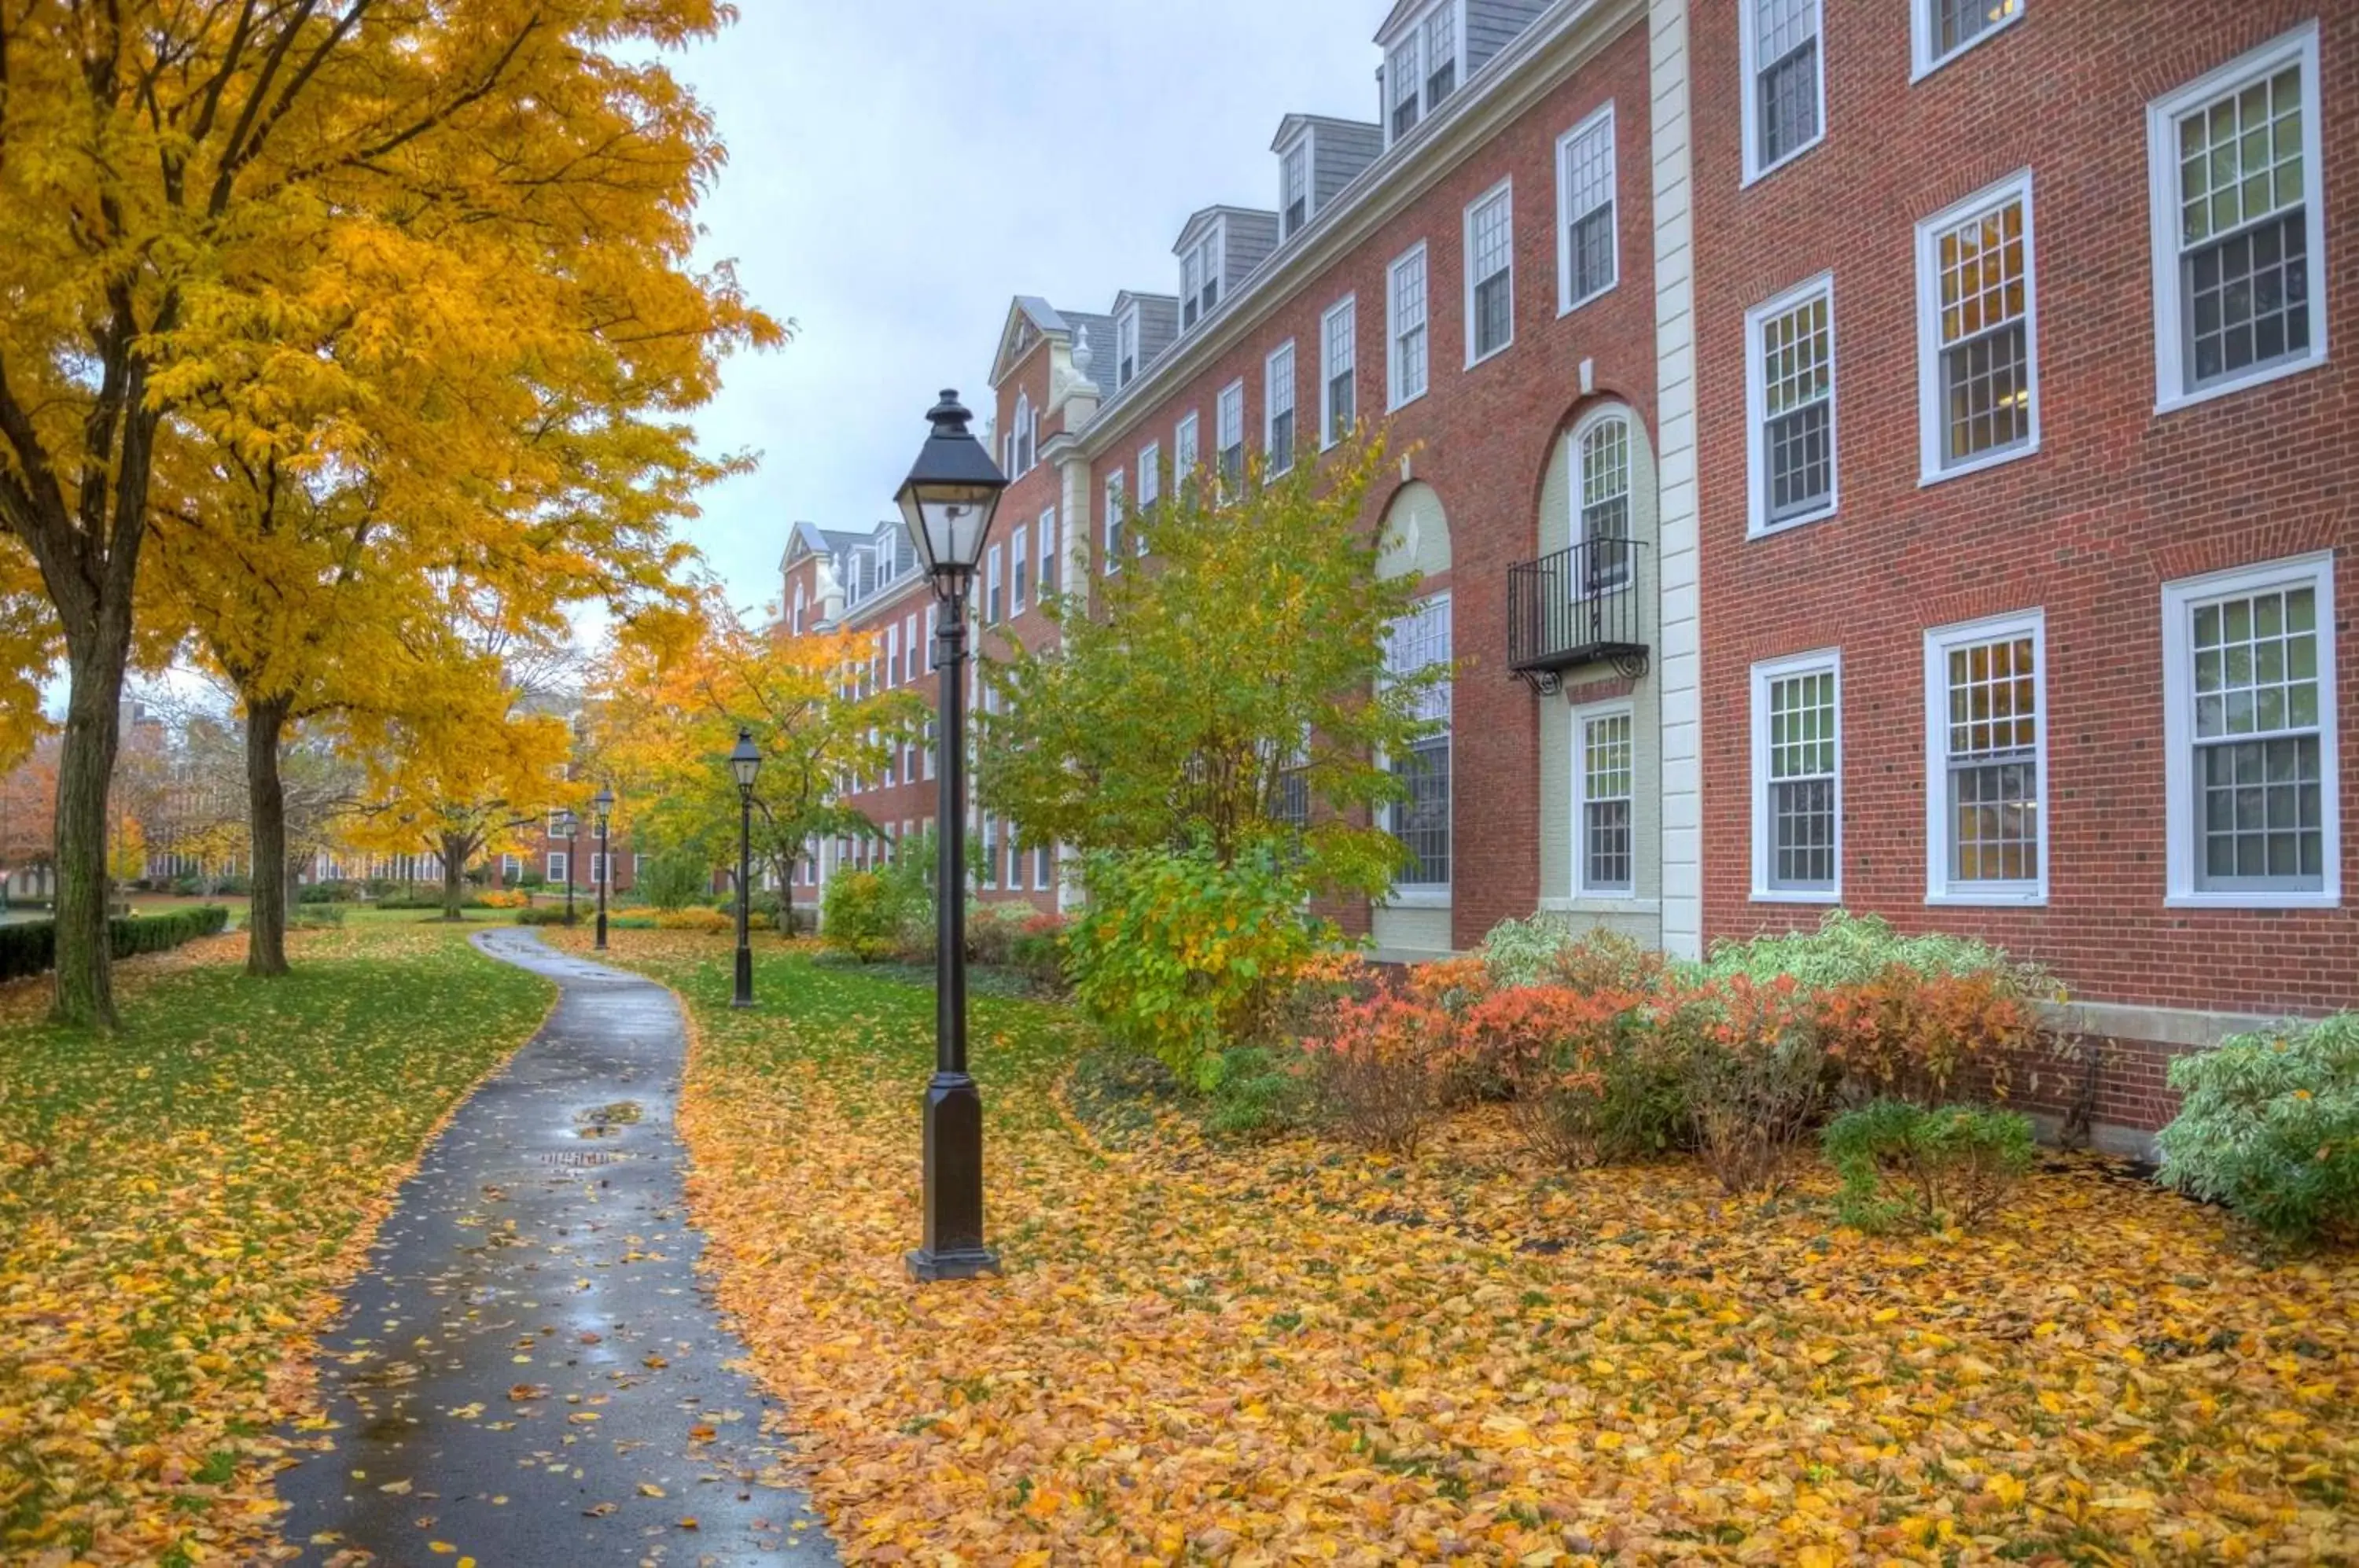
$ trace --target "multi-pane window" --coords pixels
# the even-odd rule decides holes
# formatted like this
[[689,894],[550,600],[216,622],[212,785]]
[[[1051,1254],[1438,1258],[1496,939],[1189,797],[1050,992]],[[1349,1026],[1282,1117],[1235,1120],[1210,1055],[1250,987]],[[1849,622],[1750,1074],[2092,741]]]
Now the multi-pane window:
[[1118,570],[1123,554],[1129,521],[1125,474],[1118,469],[1109,474],[1104,485],[1104,516],[1103,537],[1104,569],[1109,572]]
[[1011,567],[1009,615],[1021,615],[1028,601],[1031,562],[1029,528],[1019,524],[1014,529],[1010,545],[1010,561]]
[[1424,24],[1425,81],[1425,109],[1429,114],[1455,89],[1458,80],[1458,8],[1456,0],[1446,0],[1428,16]]
[[1028,402],[1028,394],[1019,394],[1015,420],[1012,476],[1020,476],[1033,468],[1038,426]]
[[1421,244],[1392,264],[1390,270],[1388,380],[1391,405],[1397,408],[1424,395],[1428,386],[1429,358],[1427,251]]
[[[1138,457],[1136,500],[1134,511],[1144,512],[1155,506],[1160,498],[1160,483],[1162,475],[1159,443],[1150,443],[1141,449]],[[1136,538],[1134,529],[1134,550],[1144,548]]]
[[[1420,694],[1416,717],[1433,726],[1430,734],[1391,759],[1391,768],[1402,788],[1402,798],[1388,808],[1390,830],[1408,852],[1409,863],[1398,884],[1408,890],[1448,888],[1451,878],[1451,682],[1440,679]],[[1451,656],[1451,600],[1445,594],[1426,601],[1391,624],[1385,651],[1385,671],[1397,681],[1450,662]]]
[[1756,799],[1756,896],[1831,898],[1839,889],[1839,670],[1831,656],[1756,667],[1754,676]]
[[921,652],[918,630],[918,618],[913,611],[904,621],[903,629],[905,662],[903,676],[905,682],[914,682],[919,679]]
[[1630,434],[1628,420],[1617,414],[1593,421],[1582,430],[1578,444],[1579,535],[1584,561],[1575,583],[1576,592],[1587,596],[1620,589],[1629,583],[1631,543],[1630,503],[1631,490]]
[[1581,732],[1580,886],[1584,893],[1628,893],[1634,888],[1634,715],[1628,709],[1583,718]]
[[1056,508],[1052,507],[1043,513],[1038,521],[1037,537],[1038,562],[1036,576],[1036,596],[1043,597],[1055,593],[1058,587],[1058,559],[1059,521]]
[[1470,365],[1508,347],[1513,336],[1513,254],[1512,189],[1504,185],[1478,201],[1467,211],[1466,230],[1468,295],[1468,358]]
[[1929,478],[2034,449],[2037,439],[2036,309],[2029,180],[2024,174],[1929,222],[1919,229],[1920,313],[1923,317],[1924,465]]
[[1751,89],[1745,107],[1750,138],[1749,169],[1756,175],[1765,171],[1818,140],[1822,129],[1821,0],[1742,0]]
[[1618,277],[1618,245],[1615,214],[1614,119],[1611,103],[1565,136],[1558,147],[1561,225],[1560,261],[1560,310],[1569,310],[1612,288]]
[[1296,364],[1294,344],[1289,342],[1269,356],[1266,367],[1266,444],[1271,474],[1282,474],[1292,468],[1295,452]]
[[1310,827],[1311,801],[1308,768],[1303,765],[1281,767],[1277,773],[1272,812],[1274,819],[1301,833]]
[[1831,279],[1821,278],[1758,309],[1750,317],[1752,443],[1753,532],[1821,516],[1832,509],[1835,499],[1834,436],[1834,337]]
[[1217,460],[1221,483],[1231,494],[1243,478],[1245,467],[1245,397],[1244,383],[1239,380],[1223,388],[1218,396],[1216,407]]
[[2044,886],[2042,637],[2039,618],[2034,615],[1927,634],[1929,747],[1929,890],[1935,898],[2037,898]]
[[1322,445],[1331,446],[1349,436],[1356,422],[1356,302],[1348,298],[1327,311],[1321,326]]
[[1919,75],[1947,61],[1951,57],[2022,16],[2026,0],[1914,0],[1917,67]]
[[1001,858],[999,848],[998,819],[995,814],[985,812],[982,817],[980,836],[982,842],[984,868],[981,887],[986,889],[996,889],[1000,884]]
[[1386,71],[1391,103],[1391,136],[1396,141],[1415,126],[1420,115],[1422,83],[1420,62],[1421,33],[1414,30],[1389,55]]
[[1310,143],[1304,139],[1285,152],[1281,161],[1281,193],[1284,236],[1290,238],[1304,226],[1310,215]]
[[[924,613],[926,644],[930,651],[938,636],[938,606],[929,604]],[[926,668],[930,670],[934,668],[932,655],[929,650]]]
[[2256,51],[2153,106],[2149,115],[2158,207],[2156,217],[2158,389],[2164,405],[2314,362],[2322,352],[2319,207],[2321,186],[2316,28],[2314,25]]
[[1126,312],[1118,320],[1116,331],[1117,341],[1116,391],[1125,387],[1136,376],[1138,366],[1138,347],[1139,338],[1137,312],[1134,310]]
[[2165,589],[2167,730],[2171,774],[2172,893],[2181,896],[2332,896],[2338,890],[2332,563],[2322,557]]
[[995,625],[1004,618],[1005,606],[1002,547],[995,543],[990,546],[987,556],[985,625]]
[[1179,482],[1184,485],[1192,479],[1200,461],[1200,424],[1198,413],[1191,412],[1180,420],[1175,428],[1174,473]]
[[888,625],[886,632],[884,666],[886,672],[886,685],[897,684],[901,678],[900,646],[900,629],[898,625]]
[[1186,313],[1186,325],[1192,325],[1203,314],[1209,313],[1218,302],[1221,290],[1222,235],[1217,228],[1190,250],[1195,281],[1183,306]]
[[552,852],[548,855],[546,881],[552,883],[570,883],[570,859],[567,852]]

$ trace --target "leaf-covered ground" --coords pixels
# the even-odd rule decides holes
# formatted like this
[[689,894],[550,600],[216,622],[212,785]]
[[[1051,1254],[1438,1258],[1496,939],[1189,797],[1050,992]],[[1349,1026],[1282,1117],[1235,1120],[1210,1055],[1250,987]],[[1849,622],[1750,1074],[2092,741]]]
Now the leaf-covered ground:
[[2033,1179],[2013,1213],[1978,1236],[1869,1239],[1835,1226],[1822,1185],[1768,1211],[1723,1205],[1699,1173],[1678,1165],[1551,1178],[1483,1115],[1464,1117],[1406,1169],[1310,1138],[1213,1149],[1168,1126],[1112,1155],[1060,1114],[1055,1087],[1086,1040],[1057,1007],[979,999],[974,1059],[988,1098],[991,1225],[1009,1269],[1003,1282],[916,1290],[899,1261],[918,1234],[918,1098],[930,1063],[931,997],[915,987],[775,953],[763,961],[761,1011],[731,1012],[727,947],[710,939],[625,933],[615,954],[679,985],[701,1021],[682,1123],[700,1164],[693,1202],[761,1375],[786,1396],[847,1559],[939,1563],[1349,1562],[2334,1562],[2359,1558],[2359,1260],[2266,1260],[2220,1216],[2093,1164],[2060,1164]]
[[460,932],[419,924],[414,918],[296,937],[294,978],[263,985],[242,977],[243,942],[230,937],[122,969],[125,1031],[112,1042],[63,1034],[38,1023],[45,995],[38,984],[0,991],[0,1562],[48,1563],[243,1561],[271,1529],[272,1429],[305,1408],[309,1342],[429,1134],[464,1094],[534,1031],[552,993],[543,982],[472,953]]

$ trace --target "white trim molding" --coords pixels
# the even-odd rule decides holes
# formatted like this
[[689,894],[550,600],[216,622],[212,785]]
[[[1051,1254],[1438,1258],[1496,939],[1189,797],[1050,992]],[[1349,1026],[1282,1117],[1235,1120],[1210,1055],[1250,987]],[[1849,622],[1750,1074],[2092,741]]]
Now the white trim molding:
[[[2265,909],[2337,909],[2342,903],[2339,783],[2344,762],[2339,746],[2334,559],[2331,550],[2169,583],[2161,589],[2168,908]],[[2197,611],[2214,604],[2302,588],[2313,589],[2316,724],[2285,724],[2264,729],[2255,716],[2255,740],[2316,734],[2320,757],[2321,872],[2318,888],[2206,888],[2198,862],[2199,807],[2196,779],[2198,654],[2192,626]],[[2268,678],[2258,668],[2267,645],[2277,638],[2254,628],[2245,650],[2231,642],[2220,656],[2228,659],[2242,650],[2254,666],[2245,683],[2258,694],[2298,679],[2289,667]],[[2271,803],[2263,790],[2264,811]]]
[[[1929,630],[1924,634],[1925,695],[1927,904],[1941,906],[2038,906],[2048,901],[2050,868],[2049,708],[2047,691],[2044,609],[2034,610]],[[2032,727],[2030,746],[2003,746],[1994,734],[1979,755],[2013,752],[2009,765],[2031,764],[2034,874],[2031,877],[1964,879],[1953,872],[1957,813],[1951,792],[1952,771],[1960,764],[1951,750],[1954,729],[1962,724],[2020,726],[2027,716]],[[1987,687],[1989,701],[1981,713],[1957,711],[1950,665],[1953,654],[2027,640],[2031,644],[2031,670],[2009,669],[2003,677],[1994,670],[1969,675],[1969,682]],[[2027,716],[2018,702],[2023,687],[2028,686],[2031,709]]]
[[[1557,242],[1560,318],[1614,291],[1621,281],[1618,138],[1614,102],[1610,100],[1560,137],[1556,148],[1558,204]],[[1611,240],[1611,276],[1602,284],[1576,297],[1573,287],[1573,245],[1571,226],[1577,217],[1584,217],[1602,207],[1607,211]],[[1573,212],[1573,152],[1602,130],[1603,138],[1601,201],[1593,201],[1581,214]]]
[[1986,11],[1981,13],[1985,22],[1976,32],[1943,53],[1939,48],[1936,35],[1938,9],[1944,0],[1908,0],[1911,11],[1912,55],[1911,83],[1920,81],[2021,21],[2027,7],[2027,0],[2002,0],[2004,14],[1995,19],[1988,19]]
[[[1832,517],[1840,509],[1839,380],[1833,274],[1827,271],[1752,309],[1745,318],[1748,482],[1747,537],[1756,539]],[[1782,321],[1821,299],[1824,303],[1827,425],[1825,435],[1828,482],[1824,501],[1774,519],[1768,501],[1769,482],[1767,327],[1774,321]]]
[[1738,0],[1742,109],[1743,186],[1749,186],[1802,156],[1824,140],[1827,131],[1825,6],[1822,0],[1801,0],[1810,12],[1810,33],[1815,44],[1814,71],[1815,127],[1810,136],[1767,162],[1761,156],[1759,26],[1761,7],[1777,0]]
[[[1462,310],[1465,331],[1465,368],[1471,369],[1507,351],[1516,342],[1516,275],[1513,177],[1509,176],[1484,191],[1466,205],[1462,216]],[[1504,204],[1505,234],[1501,248],[1506,261],[1505,273],[1507,299],[1506,335],[1487,350],[1478,350],[1477,291],[1480,285],[1500,275],[1495,271],[1479,278],[1476,274],[1477,225],[1479,217],[1495,204]],[[1429,372],[1430,356],[1430,291],[1429,276],[1428,299]]]
[[[2321,123],[2325,117],[2321,88],[2319,26],[2313,20],[2150,103],[2147,107],[2158,415],[2317,368],[2327,361],[2327,245]],[[2181,163],[2178,122],[2192,111],[2282,73],[2290,67],[2299,69],[2301,126],[2300,171],[2308,296],[2306,305],[2307,348],[2197,385],[2187,361],[2187,337],[2193,324],[2183,267]],[[2273,207],[2255,236],[2267,231],[2288,205],[2272,192]],[[2251,218],[2238,201],[2230,233],[2245,228]],[[2217,236],[2207,212],[2207,243]],[[2238,169],[2248,180],[2256,171]]]
[[[1639,735],[1634,701],[1625,698],[1577,707],[1571,714],[1572,760],[1571,790],[1573,821],[1571,833],[1572,900],[1622,907],[1636,898],[1637,871],[1642,858],[1637,837],[1637,794]],[[1630,879],[1622,884],[1593,884],[1589,880],[1590,730],[1597,723],[1619,718],[1627,722],[1627,756],[1624,762],[1630,793],[1620,798],[1627,809],[1625,827]]]

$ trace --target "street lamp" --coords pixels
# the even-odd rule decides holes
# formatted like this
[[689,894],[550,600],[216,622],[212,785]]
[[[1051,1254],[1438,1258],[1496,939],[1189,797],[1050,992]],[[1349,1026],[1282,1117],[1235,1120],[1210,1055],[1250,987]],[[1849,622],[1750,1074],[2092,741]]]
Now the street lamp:
[[734,1007],[743,1009],[754,1006],[752,959],[749,931],[750,825],[754,790],[763,757],[748,728],[741,727],[739,739],[728,760],[741,800],[741,844],[737,876],[735,982]]
[[562,833],[568,844],[565,925],[571,930],[576,923],[574,906],[575,864],[578,857],[578,816],[569,808],[560,813],[560,823]]
[[607,951],[608,923],[608,889],[611,883],[613,854],[611,845],[610,822],[615,799],[610,787],[603,787],[592,801],[598,821],[596,841],[599,846],[597,865],[598,896],[595,933],[595,951]]
[[964,697],[967,598],[1006,479],[969,431],[970,413],[948,389],[928,417],[934,428],[897,498],[916,552],[941,603],[934,654],[940,674],[937,997],[937,1069],[926,1093],[923,1136],[924,1244],[906,1258],[910,1276],[920,1282],[969,1279],[999,1271],[999,1258],[984,1244],[982,1101],[967,1063],[964,922],[965,804]]

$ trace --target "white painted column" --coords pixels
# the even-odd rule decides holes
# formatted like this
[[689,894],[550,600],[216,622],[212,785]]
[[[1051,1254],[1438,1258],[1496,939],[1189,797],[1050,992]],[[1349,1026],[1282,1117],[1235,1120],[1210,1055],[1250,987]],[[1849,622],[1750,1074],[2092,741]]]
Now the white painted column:
[[1700,519],[1697,484],[1697,419],[1692,227],[1691,91],[1688,41],[1689,0],[1651,0],[1649,16],[1658,356],[1660,613],[1659,679],[1662,706],[1662,918],[1664,947],[1676,957],[1701,958],[1703,951],[1701,739]]

